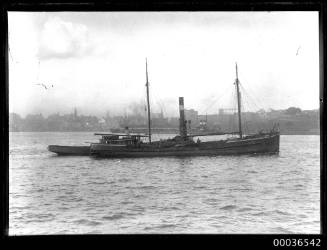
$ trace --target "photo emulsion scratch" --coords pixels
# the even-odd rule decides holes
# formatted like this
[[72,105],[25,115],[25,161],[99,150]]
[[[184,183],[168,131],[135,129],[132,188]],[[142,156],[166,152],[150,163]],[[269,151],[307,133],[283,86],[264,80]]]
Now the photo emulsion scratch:
[[76,234],[204,234],[320,234],[320,138],[319,115],[319,53],[318,12],[213,12],[8,12],[9,111],[9,235]]

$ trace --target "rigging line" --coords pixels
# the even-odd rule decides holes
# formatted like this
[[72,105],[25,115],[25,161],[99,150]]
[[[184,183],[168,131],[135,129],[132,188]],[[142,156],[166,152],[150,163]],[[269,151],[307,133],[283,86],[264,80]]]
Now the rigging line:
[[258,106],[254,98],[251,96],[250,95],[245,89],[242,85],[240,85],[243,93],[247,96],[249,100],[251,100],[258,110],[260,109],[260,106]]
[[199,109],[199,113],[203,113],[207,112],[208,109],[212,107],[212,105],[218,100],[216,99],[220,99],[221,96],[218,97],[220,98],[215,98],[210,104],[203,108],[201,108]]
[[243,88],[241,88],[242,90],[242,91],[243,96],[247,97],[243,99],[245,100],[243,101],[247,102],[248,106],[249,104],[249,108],[251,108],[251,105],[250,105],[251,103],[247,101],[251,99],[252,102],[255,107],[253,107],[259,110],[260,109],[252,99]]
[[[257,121],[257,122],[260,127],[264,127],[264,122],[260,116]],[[258,108],[258,110],[259,110],[259,109]],[[255,112],[254,111],[254,113],[255,113]],[[254,129],[254,128],[253,127],[253,129]]]
[[245,96],[241,95],[241,113],[243,113],[242,118],[242,125],[241,123],[242,130],[244,135],[245,133],[246,130],[247,132],[247,120],[246,116],[245,111],[247,107],[247,103],[244,99],[244,97]]
[[[257,100],[256,104],[257,102],[261,108],[262,108],[265,106],[261,104],[265,103],[259,98],[254,98],[252,95],[253,90],[252,89],[249,84],[248,86],[247,84],[247,89],[246,91],[249,96],[254,100]],[[244,87],[242,86],[244,91],[245,91]],[[242,85],[241,83],[240,85]]]
[[[248,102],[247,98],[243,98],[243,100],[242,100],[244,104],[244,113],[247,109],[249,113],[250,112],[251,104]],[[248,95],[243,95],[246,96]]]
[[217,99],[217,101],[220,101],[222,97],[224,97],[226,93],[228,93],[231,88],[232,92],[233,90],[234,89],[232,85],[228,85],[224,88],[226,89],[223,89],[222,93]]
[[206,107],[207,108],[203,110],[203,109],[201,110],[203,114],[204,113],[206,112],[216,104],[218,103],[216,102],[220,103],[217,101],[220,101],[223,96],[226,96],[224,95],[228,92],[226,91],[229,87],[230,89],[230,86],[227,86],[223,92],[223,94],[222,94],[217,98],[211,102],[211,104]]
[[157,101],[153,101],[156,100],[156,97],[153,91],[152,91],[150,95],[151,112],[152,114],[154,113],[158,113],[158,106],[160,106]]
[[262,110],[260,109],[264,109],[264,105],[261,104],[263,103],[257,103],[255,99],[256,98],[253,98],[246,90],[245,92],[248,97],[250,101],[251,100],[253,104],[254,104],[257,109],[257,111]]
[[144,112],[145,119],[147,116],[147,108],[148,110],[147,104],[147,100],[146,95],[147,94],[143,93],[143,97],[142,98],[144,111],[145,113]]
[[228,100],[228,102],[226,102],[225,108],[222,109],[227,109],[233,113],[235,112],[235,107],[236,103],[235,102],[236,94],[234,89],[230,94]]
[[204,109],[202,113],[207,113],[207,111],[211,109],[217,102],[220,98],[221,100],[222,95],[221,97],[213,102],[208,106],[207,107],[205,110]]
[[[233,99],[234,101],[235,112],[236,111],[234,114],[235,114],[235,126],[238,130],[239,129],[238,126],[238,122],[239,116],[237,115],[238,113],[238,108],[237,95],[237,91],[235,90],[234,89],[235,93],[235,98]],[[241,105],[240,104],[241,108],[240,112],[242,112],[242,96],[240,99]],[[243,131],[243,123],[241,123],[241,128]]]
[[[244,117],[243,115],[244,119],[244,127],[248,133],[249,131],[248,122],[249,122],[246,112],[244,112]],[[245,111],[247,107],[250,106],[246,99],[243,100],[244,104],[244,109]]]
[[[245,80],[244,82],[251,82],[241,73],[243,72],[238,72],[241,77],[241,78]],[[259,98],[256,98],[259,103],[259,106],[263,107],[265,106],[261,104],[265,103]],[[247,85],[248,92],[254,93],[252,92],[254,92],[250,85]],[[242,85],[241,83],[240,85]],[[253,99],[255,99],[254,97]]]
[[157,91],[155,90],[151,91],[153,92],[153,97],[154,97],[156,101],[155,100],[156,105],[160,107],[160,112],[165,110],[165,106],[163,102],[160,100],[162,98],[158,98]]
[[[245,106],[244,104],[245,104],[244,100],[243,95],[240,95],[240,111],[242,115],[242,111],[243,112],[241,124],[240,123],[241,127],[241,128],[244,134],[244,132],[246,119],[245,118],[245,113],[244,115],[245,108],[244,110]],[[236,99],[237,101],[237,92],[235,89],[235,97],[234,102],[236,107],[234,108],[237,109],[237,113],[238,111],[238,105]],[[237,118],[237,123],[239,118],[239,117],[238,115],[236,119],[235,117],[235,121]],[[234,116],[236,117],[236,115]]]
[[235,113],[236,108],[236,104],[235,100],[236,96],[236,92],[235,89],[233,89],[229,103],[230,107],[232,107],[232,111],[233,111],[229,117],[230,117],[229,122],[229,126],[233,132],[234,131],[236,130],[236,122],[235,118],[236,112]]
[[[153,112],[157,107],[155,106],[161,106],[159,105],[158,104],[157,98],[158,99],[156,94],[156,90],[152,88],[151,88],[149,92],[149,96],[151,108],[152,113],[151,111],[152,114]],[[150,81],[149,82],[150,84]],[[157,101],[154,101],[155,100]]]
[[262,119],[261,120],[261,116],[260,118],[259,116],[258,123],[260,126],[260,127],[264,127],[264,123]]
[[[152,106],[151,111],[152,111],[151,113],[157,109],[158,109],[159,106],[160,109],[160,113],[162,109],[163,110],[164,110],[163,103],[160,101],[159,100],[157,90],[155,88],[151,88],[149,92],[151,93],[149,93],[150,105]],[[150,84],[150,81],[149,82]]]
[[248,99],[252,101],[252,102],[256,109],[257,108],[259,110],[263,108],[263,107],[260,103],[258,104],[255,99],[256,98],[253,98],[244,88],[243,91],[248,98]]

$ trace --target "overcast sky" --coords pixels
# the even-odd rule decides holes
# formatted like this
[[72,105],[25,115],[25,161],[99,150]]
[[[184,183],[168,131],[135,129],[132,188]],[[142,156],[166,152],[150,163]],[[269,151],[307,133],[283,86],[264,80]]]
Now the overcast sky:
[[[239,69],[239,79],[242,85],[242,98],[245,110],[255,111],[260,108],[284,109],[294,105],[303,109],[317,109],[319,105],[319,69],[318,12],[74,12],[9,12],[9,98],[10,112],[16,112],[23,116],[32,113],[41,113],[46,116],[52,113],[71,113],[75,106],[80,113],[101,116],[108,111],[112,114],[136,112],[137,107],[143,107],[145,100],[145,58],[148,57],[148,65],[151,101],[154,113],[163,110],[165,115],[178,115],[178,97],[183,95],[186,108],[196,109],[201,113],[217,113],[219,108],[231,108],[234,104],[231,100],[233,96],[236,61]],[[41,83],[45,84],[48,89],[44,88]]]

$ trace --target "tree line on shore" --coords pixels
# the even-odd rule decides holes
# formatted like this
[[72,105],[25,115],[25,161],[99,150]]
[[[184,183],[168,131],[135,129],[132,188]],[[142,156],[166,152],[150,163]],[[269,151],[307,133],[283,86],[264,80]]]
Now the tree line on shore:
[[[114,128],[123,128],[127,126],[131,128],[147,128],[147,118],[139,115],[130,114],[127,116],[107,116],[99,118],[95,116],[77,115],[76,109],[73,114],[67,114],[61,115],[57,113],[45,117],[41,114],[29,114],[24,118],[16,113],[9,113],[9,131],[14,132],[25,132],[68,131],[109,131]],[[270,129],[274,124],[278,123],[280,128],[281,133],[288,134],[319,134],[319,110],[302,110],[299,108],[291,107],[284,110],[271,110],[267,112],[261,110],[257,112],[247,112],[242,114],[244,127],[250,133],[256,132],[262,129]],[[237,129],[237,118],[236,114],[216,114],[212,115],[199,115],[192,119],[192,129],[199,128],[205,119],[206,128],[213,129],[217,129],[225,131]],[[173,117],[170,118],[161,116],[152,116],[152,124],[154,128],[173,128],[178,129],[179,123],[179,117]]]

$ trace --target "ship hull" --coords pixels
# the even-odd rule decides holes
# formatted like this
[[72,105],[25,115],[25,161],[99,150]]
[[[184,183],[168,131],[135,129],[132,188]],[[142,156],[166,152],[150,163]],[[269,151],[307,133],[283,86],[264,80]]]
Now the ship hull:
[[74,156],[72,155],[81,156],[89,156],[90,154],[90,146],[67,146],[53,145],[49,145],[48,148],[49,151],[61,156]]
[[163,148],[157,147],[148,147],[150,146],[136,148],[123,146],[117,146],[102,144],[91,144],[91,155],[99,157],[117,158],[125,158],[129,157],[133,158],[140,157],[156,157],[179,156],[183,157],[192,156],[205,156],[228,155],[258,154],[270,154],[279,152],[279,134],[275,134],[271,135],[267,135],[260,137],[232,140],[228,140],[196,143],[186,146],[180,145],[176,145],[172,147]]

